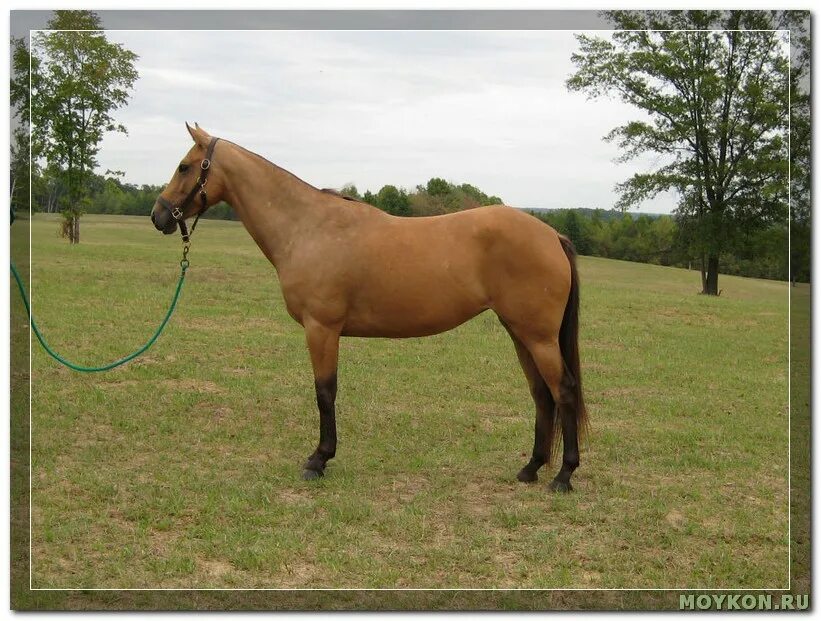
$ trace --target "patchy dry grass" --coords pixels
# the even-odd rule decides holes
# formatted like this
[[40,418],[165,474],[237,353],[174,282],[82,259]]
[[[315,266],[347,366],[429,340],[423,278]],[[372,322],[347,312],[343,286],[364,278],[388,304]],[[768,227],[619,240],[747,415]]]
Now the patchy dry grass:
[[[177,315],[156,346],[138,361],[106,374],[81,376],[58,366],[38,348],[33,357],[32,428],[32,578],[34,587],[600,587],[773,588],[787,584],[787,286],[783,283],[722,276],[720,298],[699,297],[696,272],[582,257],[582,365],[593,430],[574,481],[577,492],[563,497],[546,493],[544,481],[531,487],[514,482],[532,443],[533,408],[507,335],[492,315],[484,315],[447,334],[415,340],[343,340],[338,409],[340,448],[323,481],[301,482],[300,465],[316,443],[317,426],[311,373],[301,328],[287,316],[274,271],[238,224],[208,221],[201,223],[192,249],[192,266]],[[83,364],[107,361],[135,349],[153,330],[168,303],[177,274],[178,240],[159,236],[144,218],[84,217],[81,244],[73,249],[56,236],[56,220],[38,216],[33,223],[33,309],[54,349]]]

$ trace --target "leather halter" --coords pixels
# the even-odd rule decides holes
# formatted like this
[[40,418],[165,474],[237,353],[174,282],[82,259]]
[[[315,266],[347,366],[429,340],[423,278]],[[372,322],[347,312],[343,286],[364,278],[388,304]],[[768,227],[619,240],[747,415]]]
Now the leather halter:
[[213,136],[207,148],[205,157],[200,164],[201,171],[194,186],[180,203],[176,205],[161,196],[156,199],[158,203],[169,211],[171,216],[179,225],[183,242],[188,244],[190,236],[186,222],[183,214],[198,193],[200,196],[202,207],[196,216],[196,218],[191,230],[192,233],[199,218],[208,209],[207,200],[207,193],[205,188],[211,167],[211,160],[215,146],[219,138]]

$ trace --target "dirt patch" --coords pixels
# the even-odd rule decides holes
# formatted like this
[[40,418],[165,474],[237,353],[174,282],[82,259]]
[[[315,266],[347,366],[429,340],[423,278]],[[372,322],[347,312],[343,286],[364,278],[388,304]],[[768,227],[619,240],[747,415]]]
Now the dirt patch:
[[235,573],[235,568],[229,562],[211,559],[198,559],[197,563],[200,566],[204,573],[211,577],[218,578]]
[[302,560],[294,562],[284,562],[283,567],[286,575],[278,577],[279,587],[292,588],[300,588],[313,586],[312,582],[317,573],[317,569],[314,565]]
[[218,407],[212,411],[212,416],[215,421],[219,421],[232,415],[233,415],[233,410],[228,407]]
[[679,510],[673,509],[665,516],[665,521],[672,526],[677,529],[682,527],[686,520],[684,516]]
[[303,505],[314,502],[312,494],[304,490],[285,488],[277,491],[276,496],[277,500],[287,505]]
[[401,502],[408,502],[412,500],[419,494],[430,488],[430,482],[428,478],[424,476],[407,476],[403,478],[394,480],[392,484],[392,491]]

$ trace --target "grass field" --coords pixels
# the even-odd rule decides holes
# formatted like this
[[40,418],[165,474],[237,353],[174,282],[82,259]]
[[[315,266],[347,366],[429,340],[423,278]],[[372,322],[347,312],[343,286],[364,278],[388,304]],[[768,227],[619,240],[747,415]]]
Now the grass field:
[[[190,256],[192,264],[177,315],[154,348],[136,362],[105,374],[81,375],[60,367],[35,347],[32,370],[32,587],[117,588],[172,587],[663,588],[780,588],[788,582],[788,529],[787,284],[722,276],[720,298],[700,297],[697,272],[582,257],[582,365],[592,428],[570,496],[545,492],[554,468],[530,487],[514,480],[532,445],[533,408],[508,335],[489,313],[436,338],[403,340],[342,340],[337,409],[340,446],[322,481],[302,482],[300,465],[315,446],[318,430],[311,371],[301,329],[286,313],[274,272],[239,223],[201,221]],[[84,216],[81,245],[73,248],[57,236],[57,219],[37,215],[33,222],[33,311],[51,346],[70,359],[87,364],[108,361],[136,349],[154,330],[168,304],[178,274],[179,238],[158,235],[146,218]],[[809,288],[799,286],[793,295],[809,297]]]

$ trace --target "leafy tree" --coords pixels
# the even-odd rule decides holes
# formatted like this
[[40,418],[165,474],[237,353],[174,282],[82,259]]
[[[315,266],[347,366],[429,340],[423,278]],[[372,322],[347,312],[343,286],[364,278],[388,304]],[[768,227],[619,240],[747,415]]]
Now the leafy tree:
[[411,214],[410,209],[410,202],[406,192],[397,188],[392,185],[385,185],[380,190],[376,196],[376,206],[388,213],[399,216],[408,216]]
[[452,185],[442,178],[431,178],[427,183],[425,189],[430,196],[442,196],[450,193]]
[[18,127],[13,130],[11,145],[10,170],[10,205],[13,212],[19,208],[28,212],[29,184],[29,156],[28,133],[27,129]]
[[62,208],[67,224],[63,228],[72,243],[79,242],[79,217],[89,203],[88,184],[95,168],[100,144],[106,131],[126,133],[125,127],[115,122],[113,112],[126,104],[129,98],[129,90],[138,76],[133,64],[138,56],[121,45],[109,42],[102,32],[99,17],[91,11],[57,11],[47,26],[50,31],[36,33],[32,43],[32,127],[34,143],[42,146],[42,155],[49,164],[57,167],[65,192],[61,198]]
[[733,246],[739,233],[785,221],[788,171],[787,137],[789,77],[784,34],[773,31],[784,19],[773,12],[745,11],[611,11],[604,14],[618,29],[609,40],[594,36],[577,35],[580,50],[571,56],[577,72],[566,82],[569,90],[586,92],[591,97],[613,95],[645,112],[647,120],[635,120],[611,131],[605,139],[616,142],[622,149],[622,162],[648,152],[660,154],[665,163],[654,171],[637,174],[617,186],[621,195],[618,205],[623,209],[669,189],[677,190],[681,198],[676,214],[688,223],[694,248],[702,260],[702,292],[717,295],[719,258]]
[[483,206],[487,205],[502,204],[503,200],[496,196],[489,196],[474,186],[466,183],[459,186],[458,190],[478,204]]
[[791,34],[790,95],[790,144],[791,188],[790,205],[791,211],[790,230],[791,264],[792,272],[790,276],[793,282],[797,280],[810,281],[810,226],[811,204],[810,198],[811,174],[811,149],[810,100],[809,86],[810,60],[809,11],[795,11],[787,14]]
[[589,242],[582,223],[575,210],[567,210],[564,225],[564,232],[568,238],[572,241],[578,253],[585,255],[589,253]]
[[19,207],[28,210],[30,167],[32,176],[38,174],[37,158],[43,149],[37,141],[32,141],[30,150],[29,138],[30,106],[30,89],[38,86],[34,80],[30,86],[29,71],[30,62],[37,76],[38,60],[30,57],[29,52],[22,38],[13,38],[11,42],[11,57],[10,102],[13,110],[12,119],[12,132],[10,166],[10,194],[11,210],[16,211]]

